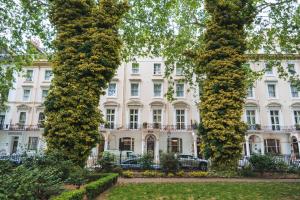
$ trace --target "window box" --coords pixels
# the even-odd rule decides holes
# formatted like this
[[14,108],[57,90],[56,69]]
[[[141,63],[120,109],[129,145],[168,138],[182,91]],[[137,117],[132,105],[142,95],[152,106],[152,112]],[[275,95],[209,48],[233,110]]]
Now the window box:
[[143,128],[146,129],[147,129],[148,125],[148,123],[146,122],[143,123]]
[[296,124],[295,126],[296,130],[300,130],[300,124]]

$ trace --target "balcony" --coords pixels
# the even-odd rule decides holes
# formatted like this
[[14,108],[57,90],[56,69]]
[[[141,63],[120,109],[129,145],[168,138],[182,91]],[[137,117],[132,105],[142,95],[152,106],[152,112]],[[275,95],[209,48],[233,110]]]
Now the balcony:
[[288,126],[273,125],[269,126],[261,126],[260,124],[257,124],[253,125],[248,125],[248,132],[264,132],[268,131],[275,132],[287,132],[300,131],[300,125]]
[[132,124],[128,124],[125,126],[119,126],[115,124],[112,126],[108,124],[109,125],[100,125],[100,129],[103,130],[148,130],[167,131],[189,131],[197,129],[196,125],[163,125],[159,123],[145,123],[141,124],[131,123]]
[[0,130],[11,131],[40,131],[43,126],[41,125],[32,125],[16,124],[4,124],[0,126]]

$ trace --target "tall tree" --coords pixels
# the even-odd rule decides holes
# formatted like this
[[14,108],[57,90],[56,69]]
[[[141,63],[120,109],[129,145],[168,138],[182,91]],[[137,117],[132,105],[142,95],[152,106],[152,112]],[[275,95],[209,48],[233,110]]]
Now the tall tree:
[[204,47],[199,56],[199,63],[200,73],[206,76],[203,82],[203,94],[201,97],[201,104],[200,109],[202,125],[204,130],[202,132],[203,146],[209,155],[213,162],[213,166],[225,169],[236,168],[242,149],[241,143],[243,142],[246,129],[245,124],[241,121],[242,117],[244,100],[246,96],[247,82],[247,70],[243,64],[247,61],[245,55],[246,49],[246,32],[245,27],[252,23],[254,19],[253,14],[256,10],[251,0],[236,0],[228,1],[206,0],[205,4],[205,8],[209,15],[209,19],[207,22],[204,38]]
[[47,117],[44,134],[46,138],[48,150],[60,150],[69,159],[80,165],[84,165],[87,158],[98,141],[99,135],[98,129],[101,121],[101,114],[98,108],[100,96],[104,93],[104,89],[115,73],[120,63],[120,51],[122,43],[119,38],[118,27],[120,20],[128,8],[127,4],[116,0],[102,0],[97,3],[92,0],[50,0],[50,19],[56,31],[56,38],[54,42],[55,50],[55,55],[53,61],[53,71],[54,75],[49,94],[45,103],[46,108],[45,113]]

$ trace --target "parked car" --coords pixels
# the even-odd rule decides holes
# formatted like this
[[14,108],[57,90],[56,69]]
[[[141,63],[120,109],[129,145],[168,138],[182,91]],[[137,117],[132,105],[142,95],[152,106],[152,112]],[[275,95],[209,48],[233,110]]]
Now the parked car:
[[179,154],[178,156],[177,154],[178,161],[179,159],[179,164],[181,168],[190,169],[199,169],[205,171],[207,171],[208,167],[208,161],[203,159],[196,158],[192,155],[183,154]]
[[[142,169],[142,167],[143,167],[138,158],[134,158],[132,159],[124,160],[120,165],[121,168],[124,169],[136,169],[134,170]],[[152,164],[151,167],[151,169],[156,170],[160,169],[160,166],[156,164]]]
[[13,154],[11,155],[2,155],[0,156],[0,160],[6,160],[11,162],[17,165],[21,164],[23,159],[22,155],[17,154]]

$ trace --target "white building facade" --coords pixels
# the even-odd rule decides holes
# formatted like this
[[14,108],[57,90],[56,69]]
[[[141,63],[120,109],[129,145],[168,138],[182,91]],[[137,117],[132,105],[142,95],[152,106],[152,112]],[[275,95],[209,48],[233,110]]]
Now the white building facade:
[[[201,156],[198,145],[200,141],[197,135],[196,124],[200,122],[198,109],[199,101],[198,92],[183,81],[185,77],[181,68],[175,68],[171,84],[164,76],[165,67],[164,60],[160,58],[142,58],[135,61],[122,64],[109,85],[105,96],[101,97],[99,108],[103,113],[107,123],[104,125],[100,125],[99,132],[104,138],[103,145],[99,150],[126,150],[133,151],[137,154],[151,153],[157,162],[161,152],[172,152],[192,155],[196,157]],[[272,153],[294,157],[299,159],[300,133],[300,94],[297,89],[288,82],[279,78],[276,69],[269,69],[262,78],[254,83],[253,87],[249,89],[243,119],[250,126],[245,136],[244,155],[249,155],[255,153]],[[42,136],[43,131],[44,111],[43,102],[48,92],[52,78],[51,65],[46,61],[41,60],[24,69],[24,74],[16,76],[14,84],[14,89],[10,91],[7,111],[0,112],[0,154],[16,154],[24,151],[31,152],[37,152],[44,149],[46,145]],[[281,64],[288,69],[289,73],[295,73],[300,74],[300,60],[293,60],[289,61],[282,61]],[[268,67],[268,63],[263,61],[248,63],[253,70],[261,70]],[[172,83],[174,90],[174,101],[170,102],[166,99],[165,94]]]

